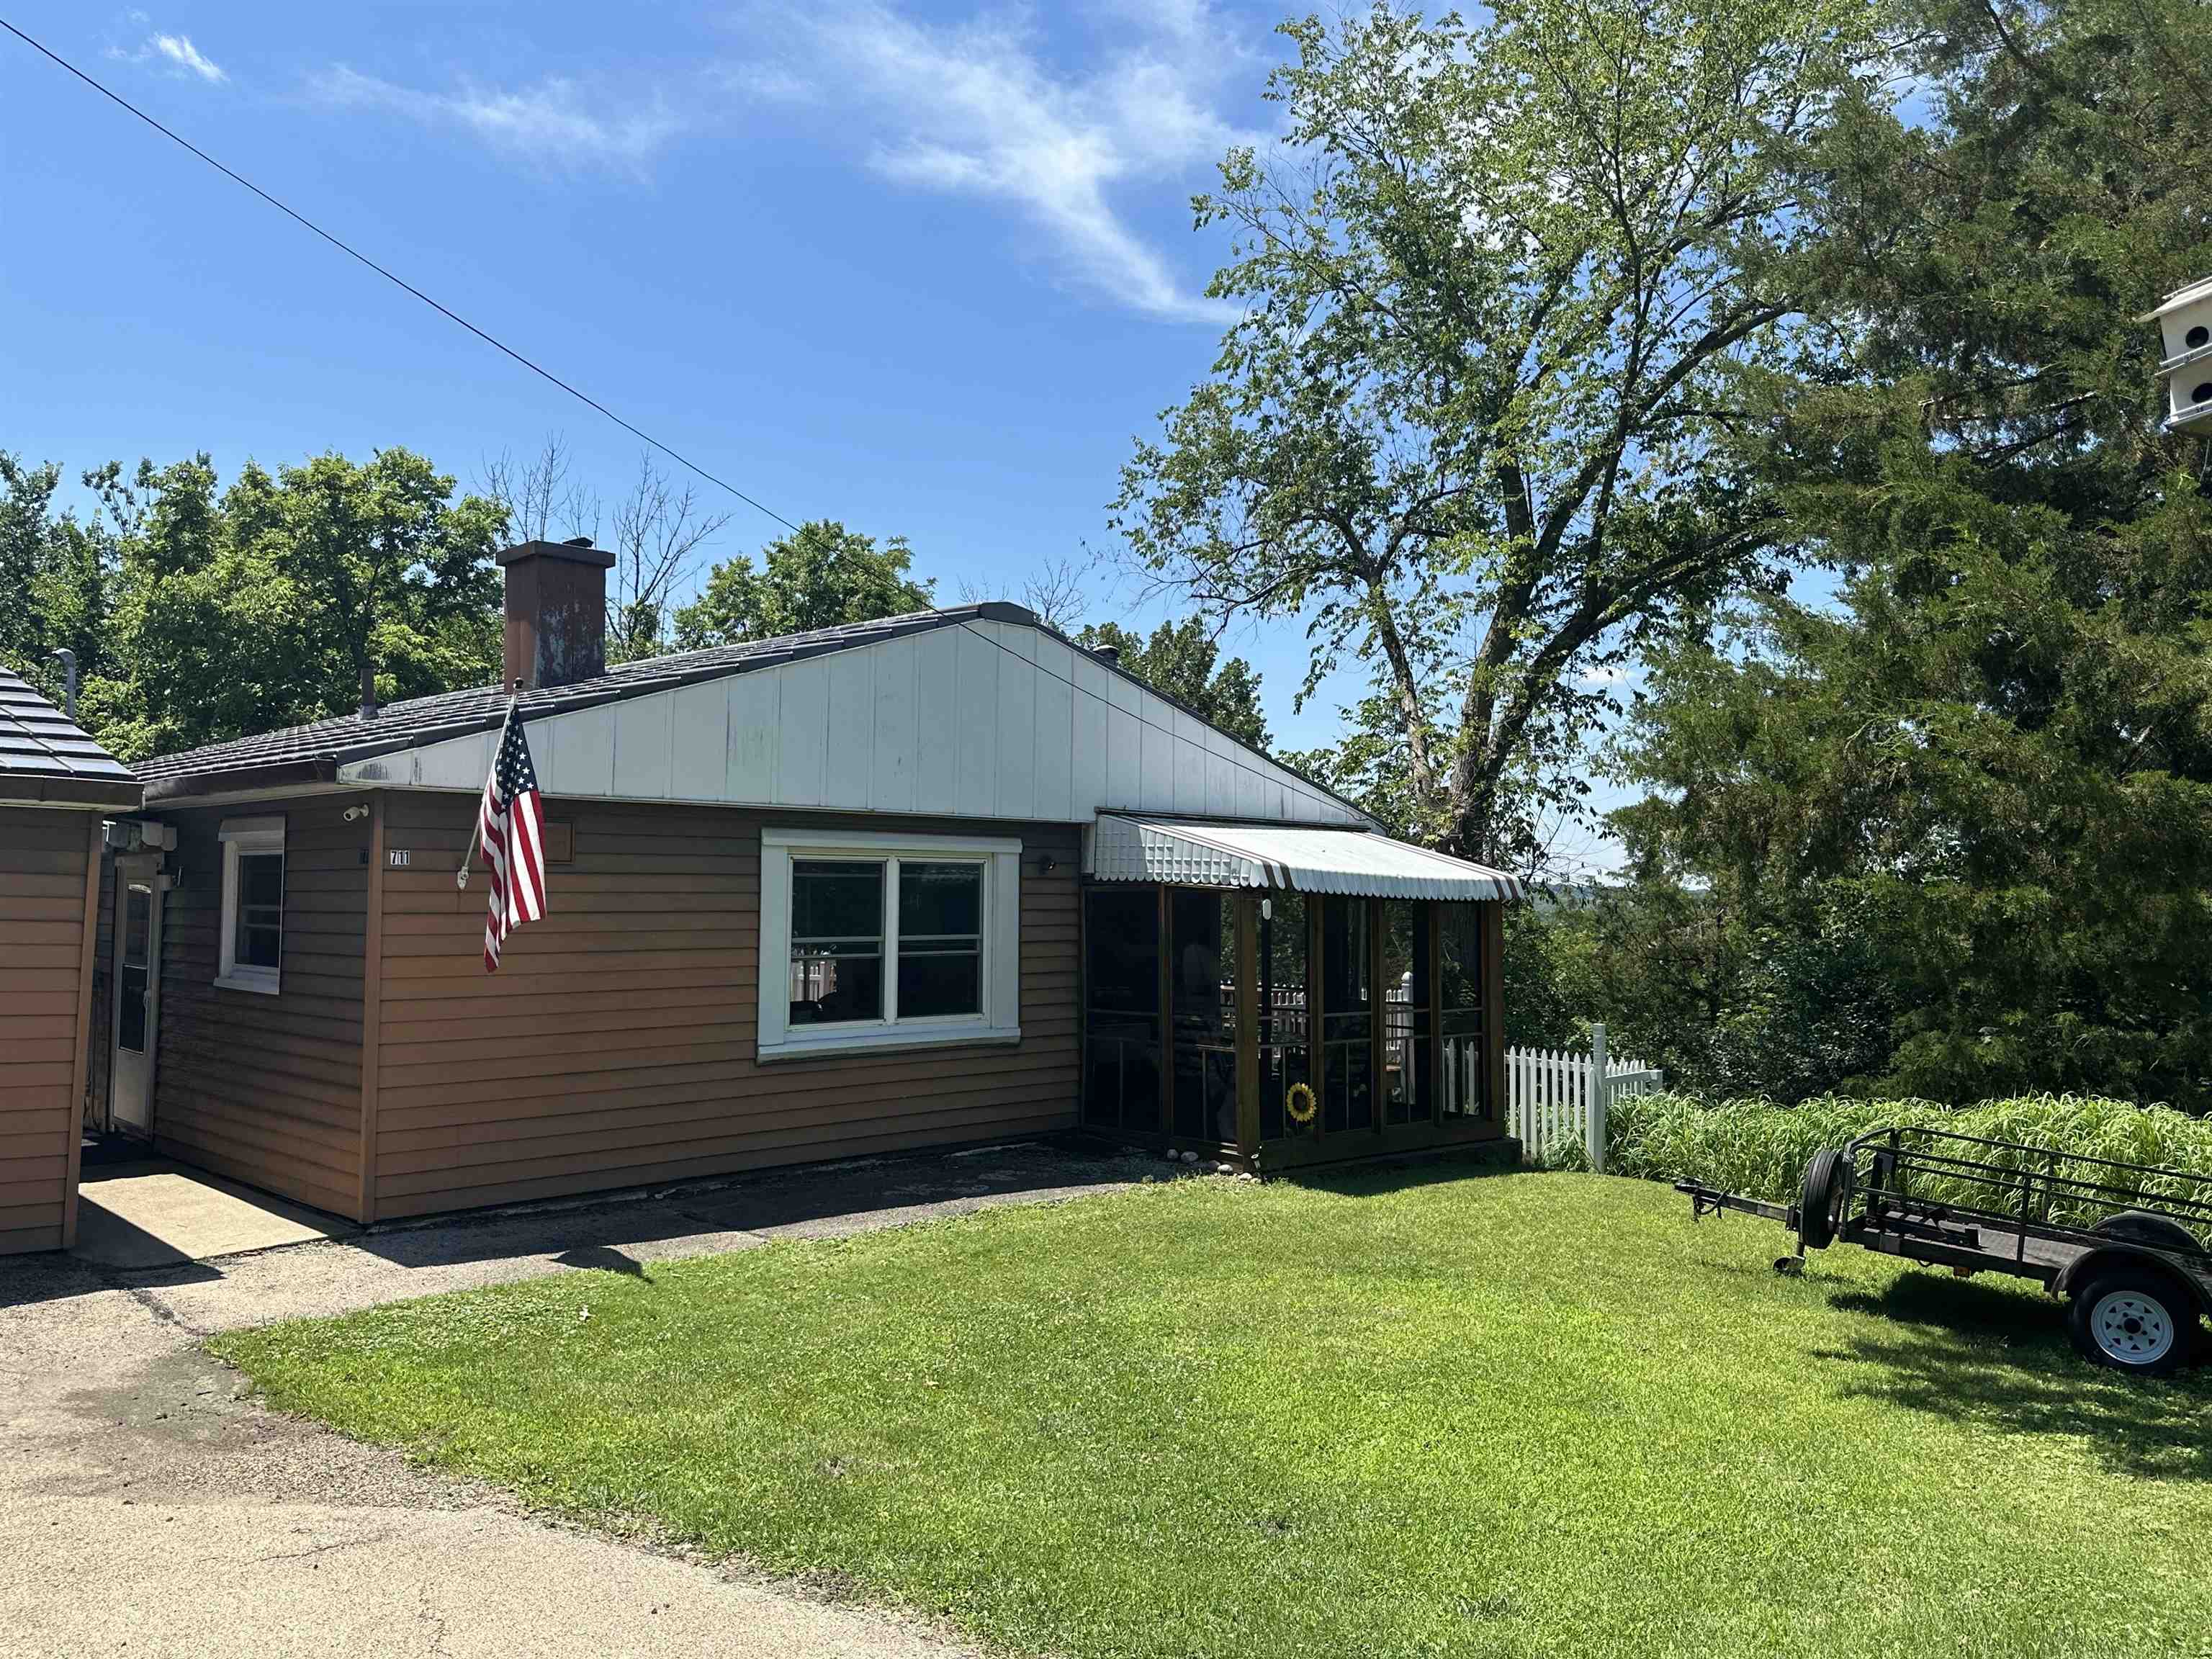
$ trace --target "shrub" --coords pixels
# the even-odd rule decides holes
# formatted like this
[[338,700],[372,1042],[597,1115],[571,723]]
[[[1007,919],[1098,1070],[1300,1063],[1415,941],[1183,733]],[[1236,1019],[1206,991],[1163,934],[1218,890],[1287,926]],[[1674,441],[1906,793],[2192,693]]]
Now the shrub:
[[[2166,1107],[2067,1095],[2023,1096],[1955,1109],[1925,1100],[1873,1100],[1826,1096],[1785,1108],[1761,1099],[1709,1103],[1685,1096],[1660,1094],[1616,1100],[1609,1116],[1608,1167],[1616,1173],[1656,1180],[1690,1180],[1771,1201],[1793,1201],[1806,1163],[1819,1147],[1842,1145],[1859,1134],[1893,1127],[1929,1127],[2058,1152],[2212,1175],[2212,1122]],[[1987,1186],[1947,1194],[1922,1183],[1922,1196],[1990,1206]],[[2109,1211],[2109,1205],[2054,1212],[2053,1221],[2086,1223]],[[2151,1182],[2141,1194],[2154,1205],[2175,1184]],[[2017,1167],[2014,1154],[1991,1158],[2000,1167]]]

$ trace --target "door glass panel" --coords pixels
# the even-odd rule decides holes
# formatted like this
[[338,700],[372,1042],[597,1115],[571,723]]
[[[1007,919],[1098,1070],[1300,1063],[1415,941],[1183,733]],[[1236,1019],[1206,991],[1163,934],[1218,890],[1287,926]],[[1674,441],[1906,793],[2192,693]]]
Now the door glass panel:
[[126,890],[117,1046],[125,1051],[141,1054],[146,1051],[147,1032],[146,991],[149,985],[151,896],[149,887],[131,884]]
[[1086,891],[1085,917],[1085,1067],[1083,1106],[1084,1121],[1092,1127],[1132,1133],[1157,1134],[1161,1127],[1159,891],[1157,888],[1115,886]]
[[1383,903],[1384,1121],[1388,1126],[1430,1121],[1433,1116],[1433,1086],[1431,1068],[1433,1018],[1430,981],[1431,905],[1427,901],[1392,900]]
[[884,865],[875,862],[824,860],[793,861],[789,1022],[792,1025],[874,1020],[883,1018]]
[[1438,905],[1440,939],[1440,1041],[1443,1052],[1441,1111],[1446,1117],[1482,1117],[1488,1115],[1487,1068],[1484,1061],[1485,1042],[1480,910],[1474,902],[1447,902]]
[[1318,1127],[1317,1099],[1309,1122],[1300,1123],[1290,1107],[1305,1110],[1303,1095],[1292,1100],[1293,1090],[1312,1087],[1308,1009],[1309,912],[1303,895],[1278,891],[1263,902],[1259,929],[1258,1056],[1261,1133],[1262,1141],[1315,1134]]
[[1331,895],[1322,898],[1322,1003],[1324,1079],[1322,1120],[1326,1131],[1370,1129],[1376,1126],[1372,1044],[1375,1015],[1370,931],[1370,901]]

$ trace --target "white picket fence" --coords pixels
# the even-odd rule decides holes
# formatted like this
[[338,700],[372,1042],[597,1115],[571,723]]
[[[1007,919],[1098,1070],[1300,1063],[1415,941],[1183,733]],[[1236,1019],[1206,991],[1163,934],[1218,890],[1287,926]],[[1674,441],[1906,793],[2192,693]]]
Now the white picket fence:
[[1508,1048],[1505,1057],[1507,1120],[1510,1133],[1521,1140],[1526,1161],[1542,1164],[1551,1151],[1579,1142],[1593,1170],[1604,1170],[1609,1107],[1613,1098],[1656,1091],[1663,1086],[1662,1073],[1638,1060],[1610,1057],[1603,1024],[1592,1024],[1589,1052]]

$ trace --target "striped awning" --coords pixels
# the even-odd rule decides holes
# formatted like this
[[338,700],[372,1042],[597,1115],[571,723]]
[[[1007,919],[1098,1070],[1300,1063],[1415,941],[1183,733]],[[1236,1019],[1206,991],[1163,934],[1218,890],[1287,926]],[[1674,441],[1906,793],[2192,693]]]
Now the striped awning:
[[1367,896],[1461,900],[1517,899],[1525,896],[1522,883],[1510,874],[1369,832],[1285,824],[1233,824],[1103,814],[1086,830],[1085,872],[1097,879],[1208,887],[1272,889]]

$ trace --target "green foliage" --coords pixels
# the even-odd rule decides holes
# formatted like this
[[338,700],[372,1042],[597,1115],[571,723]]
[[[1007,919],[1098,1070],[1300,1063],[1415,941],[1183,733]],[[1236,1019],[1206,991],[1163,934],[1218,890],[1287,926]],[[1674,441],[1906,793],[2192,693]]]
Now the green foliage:
[[1735,583],[1763,577],[1778,527],[1775,495],[1745,465],[1772,392],[1747,378],[1754,365],[1784,368],[1791,317],[1823,282],[1828,255],[1802,171],[1834,123],[1871,96],[1870,9],[1852,0],[1673,0],[1596,9],[1564,0],[1509,0],[1470,22],[1376,6],[1332,25],[1310,17],[1283,26],[1297,54],[1268,83],[1285,115],[1281,152],[1232,151],[1197,216],[1235,232],[1234,256],[1209,291],[1244,305],[1213,370],[1125,467],[1116,520],[1137,556],[1214,614],[1310,620],[1316,647],[1306,694],[1346,655],[1370,671],[1375,688],[1329,771],[1350,793],[1399,797],[1386,817],[1473,855],[1518,860],[1528,852],[1536,805],[1575,801],[1583,726],[1606,699],[1586,678]]
[[144,462],[128,482],[114,463],[84,477],[100,504],[89,523],[52,511],[58,468],[27,470],[0,456],[0,562],[30,601],[6,617],[0,653],[52,691],[59,683],[47,654],[64,644],[79,653],[82,719],[114,753],[130,759],[353,711],[371,687],[380,702],[495,679],[501,652],[495,552],[503,527],[498,509],[472,495],[453,499],[453,481],[411,453],[395,447],[359,465],[331,454],[272,474],[250,462],[225,490],[205,455],[159,468]]
[[11,454],[0,451],[0,593],[10,596],[0,613],[0,660],[59,702],[64,675],[51,654],[61,647],[75,651],[82,677],[107,672],[109,611],[113,601],[116,556],[112,526],[97,516],[89,525],[52,508],[61,471],[53,463],[29,468]]
[[2188,1651],[2212,1620],[2201,1540],[2212,1522],[2211,1378],[2149,1385],[2094,1371],[2067,1351],[2057,1305],[2022,1287],[1957,1284],[1863,1251],[1827,1251],[1801,1281],[1773,1275],[1771,1228],[1692,1223],[1675,1194],[1643,1182],[1535,1174],[1409,1182],[1400,1173],[1252,1186],[1198,1179],[838,1241],[798,1241],[624,1273],[588,1271],[215,1338],[280,1409],[307,1413],[581,1520],[611,1516],[776,1573],[817,1574],[952,1623],[987,1650],[1097,1659],[1404,1659],[1787,1654],[2022,1659]]
[[1852,377],[1796,400],[1761,471],[1785,503],[1795,541],[1843,573],[1832,605],[1768,597],[1701,639],[1660,650],[1620,754],[1622,775],[1651,793],[1616,820],[1632,852],[1632,888],[1597,923],[1613,982],[1599,1000],[1698,1089],[1796,1097],[1835,1089],[1964,1100],[2038,1088],[2212,1103],[2212,536],[2199,441],[2161,434],[2155,332],[2135,319],[2166,289],[2212,266],[2212,108],[2178,89],[2175,63],[2212,61],[2212,15],[2194,4],[2091,3],[2013,15],[1936,6],[1919,58],[1933,85],[1931,125],[1867,125],[1849,135],[1830,210],[1862,222],[1833,298],[1864,322]]
[[678,648],[695,649],[878,619],[932,608],[934,582],[911,576],[912,554],[905,538],[893,536],[878,547],[875,539],[829,520],[815,520],[767,545],[758,565],[743,554],[714,566],[697,599],[674,613]]
[[[1755,1098],[1711,1103],[1683,1095],[1654,1095],[1617,1100],[1609,1116],[1608,1168],[1613,1173],[1662,1181],[1689,1180],[1775,1202],[1795,1201],[1808,1160],[1823,1146],[1842,1146],[1858,1135],[1891,1127],[1927,1127],[2061,1152],[2212,1176],[2212,1122],[2161,1105],[2144,1107],[2114,1100],[2048,1094],[1984,1102],[1960,1109],[1923,1100],[1874,1100],[1824,1096],[1789,1107]],[[1988,1206],[1989,1188],[1950,1192],[1923,1182],[1923,1196]],[[2108,1212],[2104,1209],[2067,1211],[2052,1212],[2058,1222],[2087,1225]],[[2162,1191],[2154,1182],[2141,1195],[2154,1205]],[[1996,1168],[2017,1167],[2008,1155],[1992,1154]]]
[[1265,750],[1270,741],[1260,702],[1260,678],[1242,657],[1220,662],[1218,644],[1200,617],[1191,617],[1180,623],[1163,622],[1146,638],[1110,623],[1083,628],[1076,641],[1088,650],[1111,645],[1119,650],[1119,665],[1165,695],[1181,702],[1214,725],[1255,749]]

